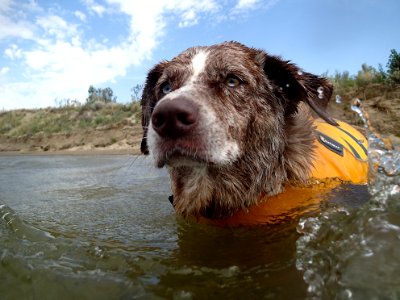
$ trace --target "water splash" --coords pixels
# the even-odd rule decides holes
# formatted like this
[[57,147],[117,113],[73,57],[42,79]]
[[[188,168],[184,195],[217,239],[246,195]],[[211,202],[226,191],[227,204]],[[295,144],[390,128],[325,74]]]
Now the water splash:
[[296,242],[296,268],[303,272],[303,278],[307,285],[307,299],[397,299],[400,294],[400,275],[397,262],[400,258],[400,151],[395,149],[373,129],[367,114],[362,108],[360,99],[356,99],[353,103],[351,109],[357,113],[363,121],[368,131],[369,147],[368,151],[369,161],[369,181],[368,190],[371,197],[369,202],[363,206],[353,209],[346,207],[334,206],[326,210],[317,217],[301,219],[296,230],[302,235]]
[[324,94],[324,89],[321,85],[320,88],[319,86],[317,90],[318,94],[318,98],[323,99],[325,97]]
[[352,110],[358,114],[358,115],[362,120],[366,128],[368,128],[368,123],[364,112],[361,108],[361,100],[357,98],[353,101],[353,102],[351,106],[351,110]]

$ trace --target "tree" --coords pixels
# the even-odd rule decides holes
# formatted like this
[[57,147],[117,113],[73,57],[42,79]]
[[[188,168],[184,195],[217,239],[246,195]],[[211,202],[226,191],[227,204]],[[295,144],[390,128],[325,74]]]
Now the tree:
[[131,93],[132,91],[131,98],[132,102],[135,102],[140,100],[141,98],[144,86],[143,84],[136,84],[135,86],[131,88]]
[[101,95],[104,102],[107,103],[116,102],[117,97],[113,95],[113,90],[110,88],[108,87],[104,89],[98,89],[101,91]]
[[335,88],[335,92],[338,94],[343,94],[355,85],[355,81],[353,77],[354,76],[350,76],[349,71],[345,71],[341,73],[337,71],[336,72],[334,76],[333,81]]
[[88,90],[88,94],[89,94],[88,98],[86,99],[86,103],[102,102],[107,103],[116,102],[117,97],[113,95],[113,90],[109,87],[103,89],[101,88],[96,89],[95,87],[91,85]]
[[364,63],[363,65],[362,63],[362,68],[358,73],[355,79],[356,81],[357,86],[362,88],[373,82],[374,78],[375,79],[377,72],[374,68]]
[[400,83],[400,53],[399,53],[394,49],[392,49],[389,58],[387,65],[389,78],[392,81],[396,83]]

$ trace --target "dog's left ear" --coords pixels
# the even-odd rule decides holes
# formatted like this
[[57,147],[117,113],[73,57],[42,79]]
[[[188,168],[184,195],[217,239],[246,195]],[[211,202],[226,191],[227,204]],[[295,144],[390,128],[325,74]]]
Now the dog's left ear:
[[334,119],[327,113],[327,108],[333,89],[332,84],[325,79],[301,70],[295,65],[276,56],[271,56],[265,53],[260,53],[262,57],[264,71],[269,81],[274,84],[275,93],[277,93],[279,98],[282,99],[286,115],[290,115],[296,112],[299,101],[305,101],[318,115],[331,125],[338,125]]
[[162,74],[167,63],[168,62],[164,61],[154,66],[149,72],[145,84],[142,95],[141,103],[142,113],[142,119],[143,137],[141,143],[141,152],[146,155],[150,154],[149,153],[147,142],[147,134],[148,128],[150,121],[151,115],[156,104],[158,100],[157,98],[155,89],[157,82]]

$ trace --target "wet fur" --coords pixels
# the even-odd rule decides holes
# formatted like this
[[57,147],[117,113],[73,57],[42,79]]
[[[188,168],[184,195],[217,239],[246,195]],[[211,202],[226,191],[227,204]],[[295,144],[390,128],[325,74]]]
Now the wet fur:
[[[149,72],[142,97],[142,123],[144,132],[141,149],[144,154],[153,154],[160,167],[167,164],[171,179],[175,211],[184,217],[200,215],[213,218],[226,216],[257,203],[260,196],[271,196],[282,192],[285,184],[307,181],[312,166],[314,133],[309,107],[331,124],[336,124],[326,113],[326,107],[332,92],[332,86],[324,79],[302,71],[296,66],[276,56],[272,56],[261,50],[250,48],[235,42],[228,42],[208,47],[196,47],[188,49],[170,61],[164,61],[157,65]],[[189,159],[183,159],[181,164],[169,159],[174,154],[169,141],[158,138],[151,126],[151,118],[153,110],[160,101],[173,100],[179,96],[188,98],[199,106],[202,122],[183,148]],[[189,86],[188,79],[193,73],[192,58],[200,51],[206,51],[208,55],[204,72],[200,73],[195,83]],[[233,89],[224,85],[226,78],[232,75],[241,79],[241,84]],[[160,91],[165,81],[170,84],[175,94],[163,95]],[[223,143],[237,145],[238,150],[224,147]],[[226,155],[220,159],[218,152],[221,148]],[[212,119],[209,124],[204,124],[208,118]]]

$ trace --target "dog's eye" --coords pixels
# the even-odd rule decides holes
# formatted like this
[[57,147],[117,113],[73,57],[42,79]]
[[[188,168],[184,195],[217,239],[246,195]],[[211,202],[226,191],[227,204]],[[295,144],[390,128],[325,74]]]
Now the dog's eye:
[[167,94],[171,92],[172,90],[171,85],[168,83],[166,83],[162,85],[161,90],[163,94]]
[[236,87],[240,85],[241,83],[241,81],[236,77],[234,76],[230,76],[226,78],[225,83],[228,87]]

